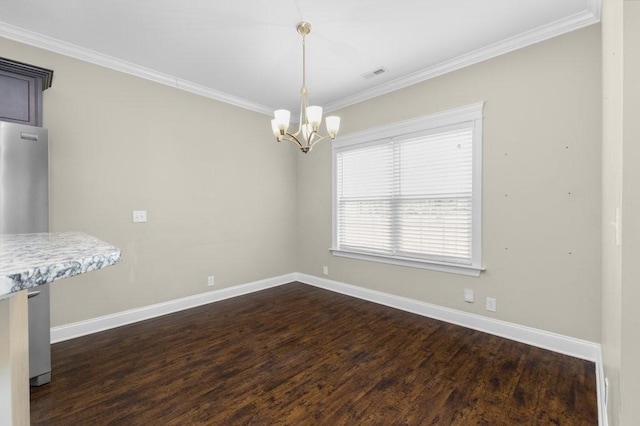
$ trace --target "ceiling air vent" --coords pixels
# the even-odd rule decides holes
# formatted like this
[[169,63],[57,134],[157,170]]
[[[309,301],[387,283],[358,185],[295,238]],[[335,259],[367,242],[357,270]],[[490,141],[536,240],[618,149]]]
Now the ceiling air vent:
[[362,74],[363,79],[371,79],[371,78],[379,76],[388,72],[388,71],[385,67],[380,67],[372,71]]

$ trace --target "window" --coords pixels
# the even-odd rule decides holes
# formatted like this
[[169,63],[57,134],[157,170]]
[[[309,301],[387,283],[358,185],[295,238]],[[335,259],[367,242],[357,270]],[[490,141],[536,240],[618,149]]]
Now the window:
[[333,144],[333,244],[332,251],[335,255],[479,276],[481,269],[481,200],[482,118],[483,102],[412,120],[342,137]]

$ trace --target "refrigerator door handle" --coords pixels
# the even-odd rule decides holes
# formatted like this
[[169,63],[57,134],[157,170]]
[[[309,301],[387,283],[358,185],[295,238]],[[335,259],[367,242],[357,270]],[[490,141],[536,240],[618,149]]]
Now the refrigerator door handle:
[[22,140],[23,139],[33,141],[38,141],[38,134],[25,132],[20,132],[20,136]]
[[29,292],[27,295],[28,298],[31,298],[37,296],[42,292],[39,291],[32,291],[34,292]]

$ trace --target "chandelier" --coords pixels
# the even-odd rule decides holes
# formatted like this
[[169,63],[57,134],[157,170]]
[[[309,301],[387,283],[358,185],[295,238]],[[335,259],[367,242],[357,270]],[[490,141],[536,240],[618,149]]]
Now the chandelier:
[[340,121],[340,117],[336,116],[328,116],[325,121],[328,136],[319,134],[319,128],[322,121],[323,108],[319,106],[309,106],[308,99],[308,94],[306,86],[306,62],[305,37],[311,32],[311,24],[303,21],[296,25],[297,32],[302,36],[302,82],[300,108],[299,123],[298,130],[294,133],[289,133],[288,131],[291,113],[287,110],[282,109],[274,111],[274,118],[271,122],[273,132],[278,142],[285,140],[291,142],[301,149],[302,153],[307,153],[319,142],[328,137],[333,140],[339,131]]

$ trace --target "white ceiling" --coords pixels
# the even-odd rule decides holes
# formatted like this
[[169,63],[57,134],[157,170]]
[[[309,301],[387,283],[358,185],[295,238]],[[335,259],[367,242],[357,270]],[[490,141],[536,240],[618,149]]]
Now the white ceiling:
[[[278,108],[297,110],[301,80],[301,38],[294,28],[299,20],[308,20],[314,27],[307,39],[307,83],[311,103],[323,105],[327,111],[346,106],[599,21],[601,0],[238,0],[234,1],[210,0],[171,1],[167,0],[0,0],[0,36],[24,42],[265,113]],[[389,72],[367,80],[361,76],[380,67],[386,68]]]

